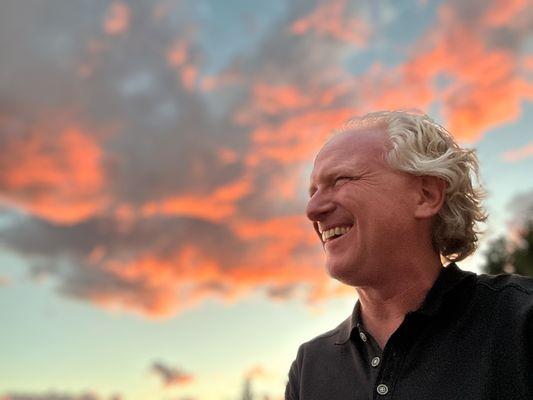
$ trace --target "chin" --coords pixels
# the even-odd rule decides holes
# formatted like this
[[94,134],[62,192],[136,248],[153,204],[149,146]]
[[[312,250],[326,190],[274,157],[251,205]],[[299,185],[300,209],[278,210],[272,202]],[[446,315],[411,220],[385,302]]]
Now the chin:
[[327,262],[326,266],[328,273],[332,278],[337,280],[346,285],[355,286],[354,281],[355,280],[354,267],[339,262],[335,263],[331,262]]

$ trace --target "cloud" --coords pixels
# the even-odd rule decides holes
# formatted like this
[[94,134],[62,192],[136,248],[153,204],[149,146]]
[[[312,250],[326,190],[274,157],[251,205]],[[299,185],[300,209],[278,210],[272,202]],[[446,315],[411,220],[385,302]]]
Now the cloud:
[[349,43],[358,47],[362,47],[368,44],[370,33],[370,29],[365,20],[354,16],[347,0],[335,0],[333,1],[323,1],[310,13],[294,21],[291,26],[291,32],[296,35],[314,34],[320,37],[331,38]]
[[530,143],[520,148],[516,149],[510,150],[504,153],[502,157],[507,162],[517,162],[527,158],[533,156],[533,142]]
[[0,123],[3,129],[0,139],[5,153],[0,162],[0,187],[2,191],[1,202],[26,212],[63,224],[70,224],[87,218],[99,212],[105,205],[106,201],[104,192],[105,180],[102,151],[98,141],[81,126],[62,124],[55,126],[44,121],[30,124],[6,116],[0,119]]
[[[405,53],[404,61],[393,65],[376,62],[357,77],[341,71],[337,73],[341,81],[335,85],[329,103],[336,104],[341,99],[359,113],[377,109],[415,108],[426,110],[437,107],[451,132],[462,141],[478,141],[487,130],[520,118],[522,102],[532,99],[533,89],[527,78],[528,68],[526,45],[531,29],[527,21],[532,10],[523,2],[470,2],[468,8],[458,1],[451,1],[440,6],[435,21]],[[313,92],[312,99],[325,98],[325,89]],[[498,16],[498,25],[494,21],[494,15]],[[314,110],[321,105],[314,103]]]
[[251,192],[251,183],[249,178],[244,177],[235,181],[219,187],[215,189],[210,193],[199,195],[181,195],[175,196],[156,202],[147,203],[142,208],[143,214],[149,216],[156,214],[161,215],[181,215],[215,221],[233,216],[236,211],[236,202]]
[[[153,4],[136,0],[83,6],[84,24],[69,16],[79,15],[83,2],[51,0],[45,5],[0,7],[0,33],[2,64],[0,107],[0,140],[5,155],[0,162],[0,202],[14,218],[0,229],[0,238],[7,248],[26,258],[33,275],[49,277],[60,295],[89,302],[107,310],[133,312],[151,318],[169,317],[212,297],[228,304],[258,293],[276,301],[299,300],[314,303],[330,297],[347,295],[346,289],[331,282],[322,268],[323,257],[320,245],[304,215],[308,175],[314,155],[333,130],[350,117],[378,108],[418,108],[437,111],[458,139],[475,141],[490,129],[521,117],[523,101],[531,98],[531,87],[525,78],[532,62],[524,52],[530,30],[522,2],[450,2],[441,6],[435,19],[401,50],[386,39],[392,25],[403,26],[404,21],[385,20],[368,2],[292,2],[256,34],[234,12],[222,21],[207,4],[199,8],[186,2]],[[232,27],[239,40],[222,38],[217,23]],[[6,38],[18,37],[16,45]]]
[[154,362],[151,368],[153,372],[157,374],[161,379],[164,386],[178,386],[186,384],[190,382],[194,379],[193,375],[185,372],[179,368],[171,367],[167,366],[160,362]]
[[[521,102],[531,98],[533,93],[522,70],[523,46],[530,32],[525,19],[519,18],[503,30],[496,28],[486,20],[487,13],[491,14],[496,7],[503,22],[510,22],[517,11],[517,4],[511,3],[493,2],[489,10],[485,2],[474,1],[469,8],[456,1],[440,6],[436,28],[420,42],[420,50],[405,64],[404,77],[413,77],[431,87],[440,76],[446,78],[449,82],[434,92],[436,99],[442,103],[442,112],[447,121],[448,129],[460,139],[472,141],[479,139],[488,129],[517,119],[521,112]],[[504,14],[502,9],[513,8],[512,12]]]
[[[179,75],[179,78],[184,88],[185,88],[189,91],[194,91],[199,81],[199,70],[195,60],[195,55],[190,46],[189,42],[186,38],[182,37],[175,40],[174,42],[167,52],[166,58],[169,66],[177,71]],[[209,89],[209,83],[204,83],[208,87]]]
[[129,27],[131,16],[131,10],[125,2],[121,1],[115,0],[110,5],[107,11],[103,27],[105,32],[110,35],[116,35],[125,33]]
[[515,18],[520,18],[520,14],[524,12],[531,12],[531,9],[527,6],[529,5],[527,0],[514,0],[510,1],[496,0],[490,6],[487,10],[484,16],[484,24],[493,27],[499,27],[504,26]]

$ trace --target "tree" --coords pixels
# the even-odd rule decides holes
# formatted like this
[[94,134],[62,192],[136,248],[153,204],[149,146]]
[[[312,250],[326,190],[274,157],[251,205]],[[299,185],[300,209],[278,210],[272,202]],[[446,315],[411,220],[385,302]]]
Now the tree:
[[495,275],[508,271],[509,259],[509,255],[507,249],[507,241],[503,236],[491,242],[489,248],[485,254],[486,259],[485,264],[483,267],[483,271],[486,273]]
[[519,232],[517,241],[510,246],[506,238],[501,237],[492,242],[489,249],[485,254],[486,258],[486,262],[482,268],[484,272],[491,274],[496,274],[510,272],[527,276],[533,276],[533,219],[530,219]]
[[520,242],[513,252],[511,259],[512,264],[515,268],[515,272],[522,275],[533,276],[533,220],[530,220],[521,232],[520,238]]

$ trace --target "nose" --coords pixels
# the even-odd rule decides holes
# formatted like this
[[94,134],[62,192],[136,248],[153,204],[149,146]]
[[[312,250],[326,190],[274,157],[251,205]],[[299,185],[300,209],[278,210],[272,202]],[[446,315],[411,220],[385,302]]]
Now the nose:
[[313,222],[318,222],[324,219],[325,215],[326,215],[335,209],[335,204],[331,200],[325,193],[318,189],[309,200],[306,209],[306,213],[308,218]]

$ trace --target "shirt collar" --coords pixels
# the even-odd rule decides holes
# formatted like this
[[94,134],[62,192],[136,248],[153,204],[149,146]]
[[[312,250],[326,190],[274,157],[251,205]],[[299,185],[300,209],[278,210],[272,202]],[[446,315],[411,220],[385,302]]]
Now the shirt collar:
[[[430,290],[420,308],[414,312],[424,315],[432,316],[437,314],[441,307],[446,296],[456,288],[462,282],[469,277],[476,276],[471,272],[461,270],[454,262],[445,267],[442,267],[438,277]],[[344,344],[349,340],[354,329],[360,330],[360,304],[358,299],[351,316],[339,325],[337,337],[335,344],[339,345]]]

